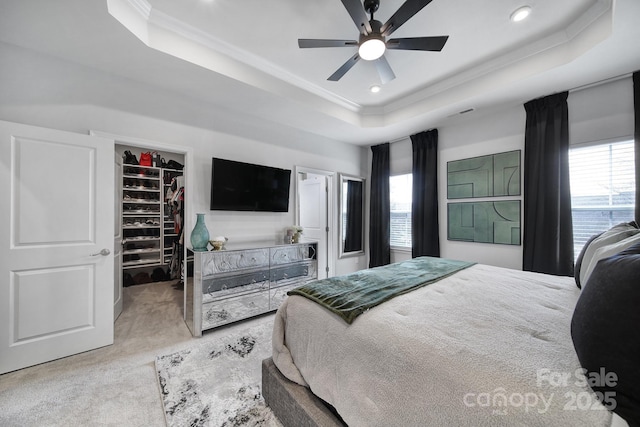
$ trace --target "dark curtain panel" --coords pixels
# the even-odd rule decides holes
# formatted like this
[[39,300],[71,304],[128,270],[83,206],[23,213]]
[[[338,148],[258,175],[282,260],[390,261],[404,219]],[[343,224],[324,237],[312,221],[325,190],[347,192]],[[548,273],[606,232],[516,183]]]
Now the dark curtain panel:
[[363,212],[363,181],[357,181],[349,180],[347,184],[347,199],[346,203],[347,207],[346,218],[346,232],[343,252],[350,252],[363,250],[362,242],[363,232],[362,216]]
[[635,127],[634,136],[635,142],[634,146],[635,152],[635,165],[636,187],[635,216],[636,221],[640,223],[640,71],[633,73],[634,102],[635,118]]
[[568,91],[527,102],[524,106],[526,111],[525,149],[524,160],[524,223],[523,270],[559,275],[573,275],[573,241],[568,152],[569,147],[568,134],[568,112],[567,101]]
[[389,184],[390,169],[389,142],[371,147],[373,155],[372,161],[371,182],[370,209],[370,219],[369,242],[370,260],[369,267],[375,267],[388,264],[390,263],[390,207]]
[[413,155],[412,178],[412,211],[411,215],[412,237],[412,257],[427,256],[440,257],[439,236],[438,209],[437,174],[438,164],[437,150],[438,144],[438,133],[437,128],[411,136]]

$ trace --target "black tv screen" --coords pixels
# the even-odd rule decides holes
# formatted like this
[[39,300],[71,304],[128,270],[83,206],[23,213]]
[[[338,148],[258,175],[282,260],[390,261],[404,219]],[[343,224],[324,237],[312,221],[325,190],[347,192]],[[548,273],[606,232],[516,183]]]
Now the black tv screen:
[[212,170],[210,210],[239,211],[288,212],[291,170],[283,169],[216,158],[212,158]]

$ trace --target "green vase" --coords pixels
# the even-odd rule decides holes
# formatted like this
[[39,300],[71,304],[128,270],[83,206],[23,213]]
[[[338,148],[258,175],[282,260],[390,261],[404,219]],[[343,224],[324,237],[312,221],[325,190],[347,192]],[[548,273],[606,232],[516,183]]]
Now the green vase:
[[197,221],[194,228],[191,233],[190,240],[192,245],[193,251],[207,251],[207,247],[209,240],[209,233],[204,220],[204,213],[197,213]]

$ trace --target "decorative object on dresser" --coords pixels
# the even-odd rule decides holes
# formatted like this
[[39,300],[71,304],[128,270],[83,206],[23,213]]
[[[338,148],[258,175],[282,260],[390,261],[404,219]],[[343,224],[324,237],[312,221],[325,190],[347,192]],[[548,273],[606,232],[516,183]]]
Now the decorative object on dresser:
[[223,236],[217,236],[208,242],[212,246],[212,250],[220,250],[224,249],[224,245],[228,240],[229,239]]
[[197,213],[197,221],[195,226],[191,233],[190,240],[194,251],[207,251],[207,245],[209,242],[209,233],[204,220],[204,213]]
[[285,244],[286,243],[299,243],[299,240],[303,232],[303,227],[296,225],[293,226],[289,227],[286,230]]
[[285,298],[288,291],[317,278],[317,242],[306,242],[304,243],[279,245],[267,244],[236,245],[223,251],[189,252],[194,258],[193,277],[188,277],[185,289],[186,304],[185,321],[194,336],[202,336],[202,331],[268,312],[276,310]]

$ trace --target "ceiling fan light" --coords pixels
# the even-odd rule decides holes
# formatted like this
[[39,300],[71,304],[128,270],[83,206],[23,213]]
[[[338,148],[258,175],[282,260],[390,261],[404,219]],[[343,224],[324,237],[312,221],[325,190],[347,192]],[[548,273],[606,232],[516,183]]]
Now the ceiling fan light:
[[360,44],[358,52],[360,57],[365,60],[371,61],[380,58],[384,53],[386,48],[385,44],[381,39],[377,38],[369,38]]
[[531,7],[527,6],[523,6],[517,9],[511,14],[510,19],[513,22],[519,22],[525,19],[530,15],[531,11]]

